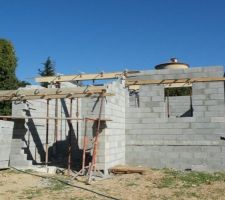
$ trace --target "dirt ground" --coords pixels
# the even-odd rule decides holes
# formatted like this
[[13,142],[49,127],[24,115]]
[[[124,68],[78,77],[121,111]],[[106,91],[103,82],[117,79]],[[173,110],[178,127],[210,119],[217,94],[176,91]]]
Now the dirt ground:
[[46,178],[40,176],[45,176],[47,175],[29,171],[25,173],[12,170],[0,170],[0,200],[15,200],[22,199],[45,200],[55,200],[59,199],[72,200],[83,200],[110,199],[133,200],[145,199],[176,200],[197,200],[201,199],[208,200],[225,200],[225,173],[219,173],[213,174],[193,172],[181,172],[167,169],[161,170],[155,170],[147,169],[143,175],[139,174],[126,174],[114,175],[108,179],[98,181],[94,181],[91,185],[86,185],[84,182],[86,177],[81,177],[77,180],[73,180],[67,176],[59,175],[49,176]]

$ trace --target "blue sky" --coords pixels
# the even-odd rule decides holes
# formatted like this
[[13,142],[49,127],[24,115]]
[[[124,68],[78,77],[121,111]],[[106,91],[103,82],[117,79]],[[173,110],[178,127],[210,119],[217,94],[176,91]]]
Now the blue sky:
[[65,74],[71,74],[83,72],[90,73],[103,71],[107,72],[128,69],[151,69],[157,64],[167,61],[172,57],[176,57],[180,60],[194,66],[225,65],[225,0],[0,0],[0,38],[5,38],[12,41],[14,45],[18,59],[17,76],[22,80],[31,81],[25,78],[37,76],[38,68],[42,67],[41,63],[43,63],[49,55],[55,61],[57,72]]

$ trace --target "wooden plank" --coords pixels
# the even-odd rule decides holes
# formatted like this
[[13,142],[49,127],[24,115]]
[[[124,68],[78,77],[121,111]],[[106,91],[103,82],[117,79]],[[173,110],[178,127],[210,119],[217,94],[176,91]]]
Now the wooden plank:
[[190,78],[174,79],[155,80],[126,80],[126,86],[135,85],[140,85],[157,84],[165,84],[182,83],[187,83],[204,82],[210,82],[221,81],[225,81],[225,77],[200,77],[198,78]]
[[[68,117],[49,117],[33,116],[8,116],[0,115],[0,119],[40,119],[47,120],[45,119],[54,120],[68,120],[83,121],[86,119],[84,118]],[[87,120],[92,121],[96,121],[99,119],[97,118],[86,118]],[[103,118],[100,120],[104,122],[107,121],[112,121],[111,119]]]
[[76,81],[93,80],[97,80],[112,79],[123,78],[130,74],[139,73],[139,71],[125,71],[123,72],[119,72],[103,73],[87,74],[83,74],[65,75],[55,76],[37,77],[36,76],[35,81],[38,82],[42,83],[43,82],[53,83],[58,82]]
[[174,83],[170,84],[164,84],[164,87],[167,88],[172,88],[185,87],[192,87],[192,83]]
[[122,166],[120,167],[114,167],[109,169],[109,172],[116,174],[125,174],[136,173],[143,174],[147,171],[145,169],[137,167]]
[[[170,84],[164,84],[164,87],[166,88],[170,88],[185,87],[191,87],[192,85],[192,83],[172,83]],[[141,85],[129,85],[128,88],[130,90],[139,90]]]
[[[9,100],[13,101],[20,100],[26,100],[45,99],[49,99],[70,98],[74,98],[76,97],[81,98],[93,96],[100,96],[98,95],[107,90],[105,86],[89,86],[91,87],[86,87],[66,88],[55,88],[35,89],[29,89],[9,90],[1,90],[0,93],[0,101]],[[107,96],[111,96],[114,94],[110,93],[106,93],[106,92],[102,95]]]
[[8,96],[11,95],[17,96],[24,95],[42,95],[46,94],[50,95],[59,94],[78,93],[81,94],[87,92],[102,92],[102,90],[105,90],[108,89],[104,86],[90,86],[86,87],[82,87],[66,88],[48,88],[32,89],[34,88],[29,89],[27,88],[15,90],[1,90],[0,92],[0,96],[4,96],[4,95]]
[[[95,98],[99,97],[99,94],[97,93],[89,93],[85,94],[77,94],[69,95],[71,94],[65,95],[45,95],[41,96],[37,95],[30,96],[12,97],[14,96],[6,97],[1,97],[0,95],[0,101],[18,101],[31,100],[44,99],[48,100],[46,99],[55,99],[70,98],[68,99],[75,98],[85,98],[90,97]],[[114,96],[114,94],[112,93],[104,93],[103,96]]]
[[139,90],[140,89],[140,85],[129,85],[128,88],[130,90]]

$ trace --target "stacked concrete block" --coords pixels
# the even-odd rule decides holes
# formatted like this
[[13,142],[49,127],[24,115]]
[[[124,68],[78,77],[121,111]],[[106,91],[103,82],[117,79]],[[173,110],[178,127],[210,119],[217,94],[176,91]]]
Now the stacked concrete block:
[[[136,108],[126,107],[126,164],[143,165],[158,168],[170,167],[178,169],[197,169],[199,168],[207,170],[224,170],[224,149],[225,141],[220,139],[225,136],[225,128],[224,121],[225,117],[224,102],[224,82],[207,82],[203,83],[193,83],[192,88],[193,96],[192,94],[193,117],[180,117],[182,113],[190,106],[190,97],[169,97],[170,103],[170,112],[175,113],[168,117],[166,108],[167,101],[163,94],[164,90],[163,86],[156,85],[154,86],[141,86],[139,94],[140,104],[140,108]],[[144,72],[135,79],[168,79],[181,78],[204,77],[223,77],[224,72],[222,67],[210,67],[208,68],[197,68],[177,70],[159,70]],[[153,102],[153,99],[157,99],[156,103]],[[164,114],[160,113],[164,110]]]
[[[81,124],[81,128],[79,132],[79,139],[80,147],[83,151],[83,146],[85,130],[85,126],[87,127],[86,134],[88,141],[86,149],[90,151],[87,153],[86,165],[90,164],[87,162],[91,162],[91,158],[93,151],[93,144],[97,126],[97,121],[88,120],[85,125],[85,121],[80,122]],[[88,118],[97,119],[99,116],[100,109],[101,99],[97,97],[93,98],[83,98],[81,101],[81,117],[84,118]],[[101,124],[100,131],[99,139],[98,141],[99,145],[97,150],[98,152],[98,163],[102,163],[100,167],[102,171],[103,169],[104,171],[104,128],[105,128],[103,124]],[[102,109],[101,118],[105,119],[105,106],[106,100],[104,97],[103,102]]]
[[[114,96],[105,97],[103,101],[102,113],[101,117],[102,119],[111,120],[101,124],[101,129],[99,137],[97,155],[97,168],[104,171],[106,174],[110,167],[121,164],[125,164],[125,95],[126,91],[123,85],[119,82],[114,82],[111,84],[107,85],[107,92],[114,93]],[[82,116],[84,117],[99,118],[100,104],[101,100],[98,98],[86,98],[82,100]],[[90,121],[88,124],[87,135],[89,136],[89,140],[95,136],[96,130],[96,122],[94,126],[94,124]],[[83,126],[82,130],[84,131],[85,124],[83,122]],[[81,136],[85,133],[82,131]],[[89,142],[89,148],[91,146]]]
[[14,123],[10,121],[6,121],[0,120],[0,169],[8,168],[9,166],[9,161],[11,145],[12,141],[13,129]]
[[190,96],[170,96],[166,98],[166,104],[168,100],[169,102],[169,108],[168,110],[170,117],[191,117],[193,113],[192,114],[191,101],[192,101]]
[[124,85],[120,84],[119,80],[118,82],[113,82],[109,87],[109,92],[111,92],[115,94],[116,95],[109,98],[105,107],[105,117],[111,120],[113,120],[107,123],[107,127],[105,131],[105,166],[106,170],[107,169],[114,166],[119,165],[125,164],[125,109],[126,105],[125,104],[125,100],[126,90],[124,89]]
[[[20,154],[22,148],[29,160],[31,160],[35,163],[42,163],[45,161],[46,147],[46,119],[36,119],[35,117],[46,117],[47,115],[47,100],[40,99],[42,100],[34,100],[25,102],[13,102],[13,116],[30,117],[34,117],[33,119],[17,120],[15,122],[14,135],[13,140],[21,139],[21,146],[17,145],[13,148],[11,159],[12,163],[16,166],[19,162],[16,162],[15,153]],[[56,153],[59,155],[63,154],[61,157],[65,158],[67,154],[69,126],[68,124],[68,120],[57,120],[58,127],[58,131],[56,131],[56,120],[52,119],[49,119],[48,147],[49,155],[49,160],[55,159],[54,157]],[[56,117],[56,109],[58,110],[58,117],[61,118],[70,117],[70,99],[61,99],[57,100],[53,99],[49,101],[49,117]],[[78,145],[76,141],[77,133],[77,125],[76,121],[72,121],[72,141],[74,141],[74,151],[76,151]],[[74,98],[72,105],[72,117],[76,117],[77,113],[77,102]],[[56,106],[56,101],[58,101],[58,109]],[[58,150],[56,149],[58,146]]]
[[153,70],[149,70],[141,71],[140,74],[139,72],[135,78],[132,74],[132,77],[128,79],[132,80],[149,80],[147,79],[155,80],[174,79],[185,78],[189,78],[208,77],[223,77],[224,73],[224,70],[222,66],[211,66],[209,67],[199,67],[184,69],[173,69]]
[[[224,157],[225,153],[225,118],[224,95],[224,82],[214,82],[192,83],[192,97],[188,96],[176,97],[169,97],[169,108],[167,107],[168,103],[164,93],[164,86],[155,84],[141,86],[138,94],[130,94],[119,80],[107,85],[107,91],[116,94],[113,96],[105,97],[103,101],[102,113],[101,118],[112,120],[101,124],[100,136],[98,145],[97,168],[106,172],[111,167],[121,164],[142,165],[157,168],[171,167],[178,169],[188,169],[223,170],[225,167]],[[45,152],[46,120],[35,119],[31,120],[28,119],[22,122],[16,122],[23,124],[20,126],[15,126],[14,137],[15,146],[19,146],[19,150],[24,149],[24,145],[29,152],[31,159],[37,162],[43,161]],[[155,80],[203,77],[223,77],[224,72],[223,67],[210,67],[204,68],[200,67],[196,68],[173,70],[169,69],[159,70],[143,71],[130,79],[137,80],[150,79]],[[99,118],[100,99],[96,96],[73,101],[73,116],[79,115],[80,118]],[[26,103],[18,102],[13,107],[13,114],[19,116],[46,116],[46,100],[39,100]],[[85,126],[84,121],[73,121],[73,141],[77,141],[73,148],[73,157],[81,162],[81,155],[83,147],[84,130]],[[69,127],[67,121],[61,120],[58,127],[60,133],[59,138],[61,143],[68,147],[68,135]],[[70,109],[70,100],[59,100],[58,104],[58,108],[59,117],[68,117]],[[56,141],[55,120],[49,120],[49,145],[50,149],[54,154],[55,139]],[[96,133],[96,122],[88,121],[87,126],[87,135],[89,139],[88,149],[92,147],[93,138]],[[55,116],[56,105],[56,100],[50,100],[50,116]],[[77,87],[72,84],[65,83],[63,87]],[[191,115],[185,115],[191,108],[192,103]],[[12,152],[16,152],[14,148]]]
[[[24,157],[36,164],[45,162],[46,144],[46,119],[37,119],[34,117],[45,117],[47,114],[47,100],[33,100],[33,101],[13,103],[13,112],[14,116],[29,116],[35,118],[16,121],[17,126],[15,127],[14,142],[15,144],[11,155],[11,159],[14,166],[30,166],[30,161],[24,164]],[[107,92],[115,93],[115,96],[104,97],[103,102],[101,118],[113,120],[101,124],[101,131],[99,139],[97,163],[97,167],[105,172],[112,166],[125,163],[125,91],[124,86],[119,82],[114,82],[111,84],[107,85]],[[101,99],[97,96],[93,97],[73,100],[72,109],[72,117],[87,118],[97,119],[99,117],[100,105]],[[74,121],[71,122],[73,127],[72,140],[72,159],[72,165],[78,167],[81,163],[81,161],[85,123],[83,120],[79,121]],[[49,117],[55,117],[56,109],[58,109],[58,117],[69,117],[71,104],[69,99],[62,100],[58,100],[58,108],[56,108],[56,100],[49,100]],[[58,148],[65,150],[64,155],[65,161],[67,160],[68,142],[69,126],[67,120],[59,120],[58,125],[58,132],[60,132]],[[55,120],[50,119],[49,122],[49,143],[48,141],[49,160],[55,159],[54,154],[56,143]],[[89,143],[88,148],[92,148],[93,139],[96,133],[97,121],[88,121],[87,126],[87,134],[89,138]],[[72,84],[62,84],[61,87],[72,87]],[[63,148],[61,144],[64,144]]]

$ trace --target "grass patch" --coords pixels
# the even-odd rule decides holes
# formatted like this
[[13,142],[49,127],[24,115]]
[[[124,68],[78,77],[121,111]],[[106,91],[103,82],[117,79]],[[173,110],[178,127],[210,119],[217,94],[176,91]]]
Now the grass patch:
[[214,173],[198,172],[191,171],[189,172],[177,171],[169,169],[164,169],[163,171],[165,174],[165,176],[163,177],[158,185],[159,188],[168,187],[173,187],[180,183],[185,187],[191,187],[198,186],[202,184],[211,184],[212,182],[219,181],[225,181],[225,173],[219,172]]
[[125,185],[127,186],[136,186],[139,185],[134,182],[130,182]]
[[60,178],[55,179],[49,179],[50,184],[49,189],[51,190],[55,190],[53,191],[58,190],[63,190],[68,187],[65,183],[68,183],[68,180],[64,178]]
[[40,197],[42,194],[42,190],[40,189],[34,188],[36,189],[32,188],[30,189],[25,189],[27,190],[23,191],[23,195],[25,195],[25,198],[28,199],[32,199],[36,197]]
[[18,174],[22,173],[18,171],[13,169],[2,169],[4,170],[0,170],[0,173],[3,174]]
[[200,195],[194,192],[189,192],[188,194],[187,192],[187,196],[190,198],[192,197],[199,198],[200,198]]
[[30,169],[26,169],[25,171],[24,169],[24,172],[29,173],[34,173],[34,170]]
[[7,190],[7,193],[16,193],[16,191],[14,190]]
[[175,186],[176,184],[176,179],[174,177],[170,176],[166,176],[162,178],[160,182],[157,186],[159,188],[163,188],[167,187],[170,188]]

